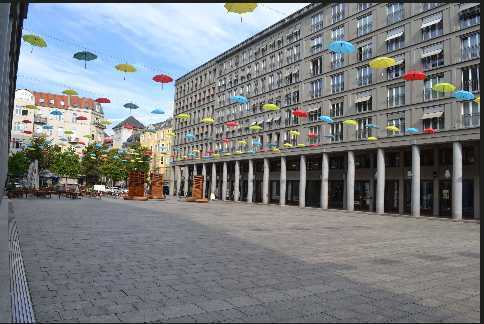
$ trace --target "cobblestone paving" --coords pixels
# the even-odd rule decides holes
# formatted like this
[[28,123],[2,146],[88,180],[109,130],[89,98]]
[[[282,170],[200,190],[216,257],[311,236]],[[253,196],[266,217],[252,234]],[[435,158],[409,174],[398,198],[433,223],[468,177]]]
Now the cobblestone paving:
[[215,202],[207,204],[179,202],[175,200],[139,202],[116,200],[14,200],[13,205],[19,228],[23,254],[37,320],[43,322],[366,322],[480,322],[480,228],[479,224],[310,209]]

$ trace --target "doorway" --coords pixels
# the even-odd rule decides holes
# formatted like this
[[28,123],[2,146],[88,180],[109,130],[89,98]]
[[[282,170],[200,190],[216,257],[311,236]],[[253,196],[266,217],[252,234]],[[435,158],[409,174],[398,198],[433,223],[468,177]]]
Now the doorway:
[[368,180],[360,181],[362,180],[357,180],[356,182],[355,180],[354,203],[354,209],[356,210],[369,211],[370,207],[370,181]]
[[448,180],[440,180],[439,183],[439,216],[442,217],[451,217],[452,207],[452,182]]
[[344,184],[344,180],[329,180],[328,183],[328,196],[329,200],[328,203],[328,207],[332,209],[343,209]]

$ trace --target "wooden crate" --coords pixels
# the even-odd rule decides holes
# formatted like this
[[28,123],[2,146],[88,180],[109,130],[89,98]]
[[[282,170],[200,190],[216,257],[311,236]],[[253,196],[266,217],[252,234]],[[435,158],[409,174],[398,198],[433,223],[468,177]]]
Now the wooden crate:
[[203,185],[204,177],[202,176],[194,176],[193,178],[192,193],[192,197],[196,199],[202,199],[203,197]]
[[154,199],[164,199],[163,186],[163,176],[159,174],[157,174],[151,173],[151,198]]
[[145,173],[141,171],[133,171],[128,174],[128,197],[144,197],[144,189],[145,177]]

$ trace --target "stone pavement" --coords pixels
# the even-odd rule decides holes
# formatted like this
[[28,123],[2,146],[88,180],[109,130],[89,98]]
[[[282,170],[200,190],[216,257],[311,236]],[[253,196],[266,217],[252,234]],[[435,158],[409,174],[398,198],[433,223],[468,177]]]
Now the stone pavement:
[[381,322],[480,322],[480,224],[355,213],[306,208],[253,205],[219,202],[204,204],[179,202],[175,200],[141,202],[117,200],[29,200],[15,199],[13,205],[19,228],[23,254],[36,317],[39,322]]

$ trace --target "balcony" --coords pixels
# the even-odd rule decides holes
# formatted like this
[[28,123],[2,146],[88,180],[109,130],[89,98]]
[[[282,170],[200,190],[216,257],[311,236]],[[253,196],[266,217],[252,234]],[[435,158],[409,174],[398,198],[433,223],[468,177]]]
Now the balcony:
[[362,36],[372,31],[372,24],[366,24],[368,25],[364,25],[358,28],[357,29],[357,37]]
[[389,14],[387,17],[387,25],[389,25],[399,21],[403,19],[404,16],[403,11],[404,10],[399,10],[401,11],[397,11],[392,14]]
[[330,63],[331,69],[335,69],[343,67],[344,61],[343,57],[341,60],[331,61],[331,65]]
[[462,117],[462,127],[464,128],[479,127],[480,125],[480,115],[479,113],[475,113],[473,114],[463,114]]
[[461,57],[463,61],[480,57],[480,46],[472,46],[470,47],[464,47],[462,50]]
[[474,80],[464,80],[462,84],[463,91],[464,90],[473,92],[477,92],[481,89],[479,89],[479,84],[478,80]]
[[47,117],[35,116],[34,117],[34,123],[37,124],[43,124],[41,125],[47,124]]

